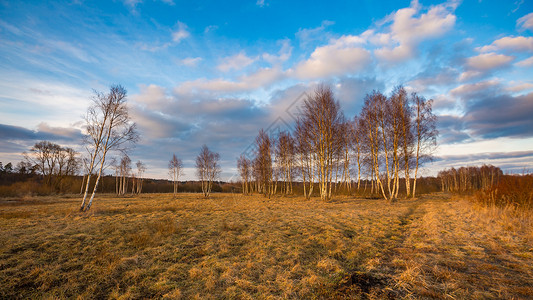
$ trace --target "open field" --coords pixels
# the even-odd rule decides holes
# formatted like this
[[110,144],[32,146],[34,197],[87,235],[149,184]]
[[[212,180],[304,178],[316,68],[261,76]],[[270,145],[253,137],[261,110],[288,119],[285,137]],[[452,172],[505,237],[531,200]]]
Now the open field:
[[99,196],[88,214],[78,212],[79,198],[75,196],[40,197],[0,200],[0,298],[161,298],[322,298],[533,298],[533,225],[528,215],[512,216],[499,210],[479,209],[463,199],[452,199],[446,194],[435,194],[391,204],[378,200],[338,197],[327,203],[314,199],[307,201],[300,197],[266,199],[260,196],[217,194],[206,200],[197,194],[180,194],[175,200],[169,193],[129,197]]

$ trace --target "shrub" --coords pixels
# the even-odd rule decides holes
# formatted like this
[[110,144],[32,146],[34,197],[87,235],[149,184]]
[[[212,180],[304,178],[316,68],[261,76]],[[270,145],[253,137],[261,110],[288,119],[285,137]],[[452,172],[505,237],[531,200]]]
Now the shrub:
[[533,209],[533,174],[526,175],[506,175],[501,178],[499,182],[486,189],[478,191],[476,194],[477,201],[487,206],[510,207],[518,209],[529,210]]

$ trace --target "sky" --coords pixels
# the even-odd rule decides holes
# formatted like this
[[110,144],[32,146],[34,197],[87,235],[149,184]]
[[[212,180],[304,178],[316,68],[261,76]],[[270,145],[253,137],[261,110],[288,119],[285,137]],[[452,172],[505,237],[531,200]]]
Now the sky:
[[359,113],[365,95],[376,89],[388,95],[397,84],[434,101],[433,111],[438,117],[438,145],[434,162],[427,165],[422,175],[434,175],[443,168],[487,164],[499,166],[506,172],[533,171],[533,0],[491,1],[319,1],[313,2],[265,0],[241,1],[120,0],[106,1],[0,1],[0,162],[15,164],[22,159],[21,153],[40,140],[47,140],[79,150],[84,126],[83,117],[95,91],[106,92],[112,84],[120,84],[127,89],[130,115],[137,124],[141,139],[130,155],[134,162],[141,160],[147,165],[146,177],[168,178],[167,164],[174,153],[185,162],[185,179],[195,179],[194,160],[203,144],[221,155],[222,180],[236,180],[236,159],[242,153],[247,153],[260,128],[290,130],[302,99],[320,83],[331,86],[347,117],[352,118]]

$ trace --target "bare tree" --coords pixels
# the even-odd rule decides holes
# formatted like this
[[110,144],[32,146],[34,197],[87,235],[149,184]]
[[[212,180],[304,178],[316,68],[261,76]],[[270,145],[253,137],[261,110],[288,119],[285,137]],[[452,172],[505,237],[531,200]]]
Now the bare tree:
[[380,191],[384,198],[388,200],[381,178],[380,166],[382,158],[380,154],[382,153],[384,147],[383,143],[381,122],[380,121],[380,111],[385,105],[386,97],[381,93],[377,91],[374,91],[370,94],[366,95],[359,122],[360,130],[364,133],[361,137],[368,152],[368,157],[367,161],[369,165],[372,185],[372,194],[374,191],[374,182],[376,187],[376,191]]
[[296,122],[296,128],[295,132],[296,142],[296,151],[299,158],[300,168],[302,177],[303,185],[303,192],[306,199],[310,199],[313,192],[315,179],[315,168],[316,154],[312,151],[311,146],[311,137],[308,128],[309,124],[303,121],[302,118],[298,118]]
[[261,129],[256,139],[256,143],[257,151],[255,161],[256,159],[255,165],[257,169],[260,184],[260,188],[263,193],[265,197],[270,197],[273,193],[273,176],[272,151],[272,141],[270,137]]
[[331,88],[327,86],[322,85],[317,87],[312,96],[305,99],[302,111],[301,119],[310,136],[310,147],[316,158],[319,187],[321,199],[326,200],[331,198],[331,184],[333,176],[333,166],[334,155],[338,150],[338,138],[337,134],[342,120],[342,114],[340,108],[339,102],[335,100]]
[[238,159],[237,163],[237,167],[239,171],[241,177],[242,185],[242,192],[245,196],[246,195],[252,192],[250,190],[251,185],[252,171],[252,163],[243,153]]
[[57,157],[56,152],[59,152],[60,146],[54,143],[47,141],[42,141],[37,143],[31,148],[29,153],[24,152],[23,155],[28,162],[36,166],[37,166],[37,171],[41,173],[47,185],[52,185],[52,177],[56,168],[57,162]]
[[295,147],[295,143],[294,139],[289,132],[284,131],[279,133],[278,140],[276,150],[276,159],[279,165],[284,184],[283,184],[282,188],[282,192],[286,194],[290,194],[292,193],[294,173],[295,157],[296,152]]
[[441,182],[441,187],[442,191],[455,192],[470,192],[480,190],[487,190],[493,187],[500,180],[503,175],[503,173],[500,168],[490,165],[483,165],[480,167],[461,167],[457,169],[453,168],[443,170],[438,173],[438,177]]
[[58,188],[60,193],[63,192],[64,186],[64,179],[68,176],[72,176],[76,175],[79,171],[80,165],[81,164],[80,159],[76,156],[78,156],[78,152],[71,148],[67,147],[60,147],[58,153],[56,154],[57,160],[57,173],[56,175],[57,179],[56,188]]
[[363,161],[362,155],[363,156],[362,137],[363,133],[362,133],[359,119],[355,115],[353,122],[351,123],[352,127],[350,131],[352,140],[350,144],[353,148],[354,153],[357,167],[357,190],[361,189],[360,188],[361,176]]
[[131,161],[130,157],[126,154],[124,153],[120,161],[119,168],[120,181],[119,184],[119,193],[120,195],[124,195],[127,191],[128,183],[128,178],[130,174],[132,168],[131,167]]
[[[85,191],[80,208],[83,211],[88,211],[92,205],[105,165],[106,155],[111,151],[123,151],[129,146],[137,142],[139,137],[136,128],[135,123],[132,122],[128,113],[127,100],[127,92],[121,85],[113,85],[108,94],[101,93],[96,91],[94,92],[93,103],[88,109],[86,117],[86,147],[90,153],[91,159],[89,165],[89,173]],[[100,165],[98,171],[97,177],[90,200],[86,203],[91,174],[95,167],[95,163],[99,161]]]
[[415,197],[416,193],[416,186],[418,169],[421,164],[430,159],[437,145],[437,138],[438,132],[436,128],[436,117],[432,111],[432,106],[433,100],[426,100],[425,98],[413,93],[411,98],[414,106],[415,118],[414,122],[416,143],[416,158],[414,178],[412,197]]
[[79,160],[77,156],[78,154],[74,149],[67,147],[63,147],[57,144],[47,141],[42,141],[37,143],[30,149],[29,153],[24,152],[25,163],[29,165],[35,166],[37,171],[41,173],[47,185],[51,188],[53,188],[60,192],[63,192],[63,182],[65,177],[77,174],[79,170],[80,164]]
[[173,183],[173,193],[175,197],[178,191],[179,182],[179,178],[183,175],[183,165],[182,160],[178,158],[174,153],[173,156],[168,165],[169,171],[169,175],[171,176]]
[[398,115],[401,130],[400,131],[401,149],[402,163],[402,167],[404,171],[404,175],[406,191],[406,198],[411,194],[411,185],[410,180],[411,170],[413,163],[414,142],[413,123],[413,109],[408,98],[405,89],[401,88],[398,92],[401,97],[401,105],[397,107],[399,108]]
[[136,164],[138,177],[137,180],[138,180],[136,193],[138,194],[142,193],[143,179],[143,175],[146,170],[146,166],[143,162],[139,160]]
[[199,154],[196,159],[197,176],[201,182],[202,191],[206,199],[210,195],[212,188],[212,184],[218,177],[221,171],[220,167],[219,162],[220,157],[218,153],[214,153],[210,151],[206,145],[203,145]]

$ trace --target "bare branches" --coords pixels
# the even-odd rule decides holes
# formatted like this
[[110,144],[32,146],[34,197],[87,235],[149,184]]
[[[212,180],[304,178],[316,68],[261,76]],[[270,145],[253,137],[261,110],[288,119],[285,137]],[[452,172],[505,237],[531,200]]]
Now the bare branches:
[[168,165],[169,171],[169,175],[171,176],[173,183],[173,193],[175,197],[178,191],[179,181],[180,176],[184,175],[183,170],[183,165],[182,160],[178,158],[174,153],[173,156]]
[[306,131],[309,138],[307,142],[316,160],[316,168],[318,175],[318,179],[321,199],[326,200],[331,198],[331,186],[333,171],[333,163],[334,155],[337,150],[337,146],[339,137],[337,134],[342,120],[342,114],[340,108],[339,102],[335,100],[331,88],[324,86],[319,86],[315,91],[313,95],[305,99],[302,114],[300,118],[302,129]]
[[257,152],[254,164],[258,176],[259,188],[265,197],[270,197],[273,192],[273,176],[272,153],[272,140],[266,133],[263,129],[261,129],[256,139]]
[[411,97],[415,112],[414,129],[416,140],[416,161],[412,196],[415,197],[416,189],[416,182],[419,166],[426,161],[431,159],[431,156],[437,145],[437,138],[438,132],[436,129],[436,117],[432,112],[432,106],[433,100],[427,100],[423,97],[419,96],[414,92]]
[[252,168],[252,162],[243,154],[238,158],[237,165],[241,178],[242,184],[242,193],[245,195],[251,193],[251,189],[250,191],[251,186]]
[[42,141],[37,143],[30,149],[29,153],[23,153],[26,163],[31,166],[35,166],[37,172],[41,173],[47,185],[51,188],[55,188],[57,191],[61,192],[63,188],[63,180],[66,176],[78,174],[80,165],[80,161],[78,158],[78,152],[71,148],[67,147],[63,147],[57,144],[47,141]]
[[[111,151],[117,151],[125,153],[128,147],[138,142],[139,136],[136,130],[136,125],[132,122],[128,113],[127,100],[127,92],[121,85],[115,85],[110,88],[108,95],[94,90],[93,104],[89,107],[85,118],[86,124],[86,135],[84,139],[87,149],[91,158],[89,163],[87,181],[84,195],[80,209],[85,212],[90,209],[103,171],[107,154]],[[100,165],[97,177],[89,202],[86,206],[86,198],[88,193],[91,175],[98,161]]]
[[140,194],[142,191],[143,177],[143,175],[146,170],[146,166],[143,162],[139,160],[136,164],[138,177],[136,187],[137,187],[136,192],[138,194]]
[[196,159],[197,176],[201,183],[203,193],[206,198],[210,195],[212,188],[213,182],[217,179],[221,172],[219,161],[220,157],[218,153],[214,153],[210,151],[206,145],[203,145],[199,154]]

